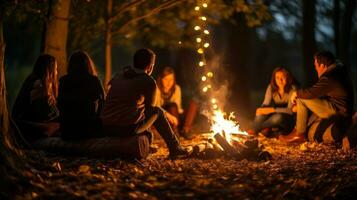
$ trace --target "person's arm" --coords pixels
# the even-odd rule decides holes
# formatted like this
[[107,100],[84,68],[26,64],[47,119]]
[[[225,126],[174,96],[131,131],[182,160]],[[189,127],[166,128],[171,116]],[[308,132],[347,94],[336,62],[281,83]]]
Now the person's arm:
[[303,99],[312,99],[319,98],[324,96],[334,88],[332,85],[332,81],[327,78],[329,77],[322,76],[316,84],[315,84],[311,87],[307,89],[301,89],[297,91],[297,97]]
[[270,84],[269,84],[266,90],[264,100],[262,104],[262,108],[263,107],[271,106],[272,99],[273,97],[272,92],[272,88]]
[[146,87],[144,97],[145,102],[145,106],[155,106],[156,104],[156,100],[157,86],[155,80],[150,77],[148,78],[150,78],[146,85],[144,86]]
[[182,100],[181,89],[179,85],[175,85],[176,89],[175,87],[175,91],[172,97],[172,101],[177,105],[179,113],[183,113],[182,104]]

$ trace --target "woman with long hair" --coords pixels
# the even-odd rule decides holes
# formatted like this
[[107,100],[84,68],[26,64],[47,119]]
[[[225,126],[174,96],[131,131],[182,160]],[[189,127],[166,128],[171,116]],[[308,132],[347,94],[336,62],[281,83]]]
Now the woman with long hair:
[[89,55],[84,51],[77,51],[70,56],[68,65],[67,74],[60,79],[58,101],[58,106],[60,113],[60,129],[62,138],[66,140],[72,140],[87,139],[98,136],[98,132],[101,127],[99,116],[104,100],[104,91],[101,82],[98,78],[95,66]]
[[31,142],[44,137],[55,135],[58,131],[59,126],[57,121],[58,119],[59,113],[56,106],[56,100],[58,92],[58,85],[57,62],[53,56],[47,54],[43,54],[37,59],[32,72],[26,79],[15,101],[12,111],[12,116],[25,138]]
[[176,82],[175,72],[174,72],[173,68],[166,66],[161,71],[157,77],[157,81],[158,89],[156,97],[156,102],[157,106],[162,107],[166,111],[165,114],[173,129],[175,133],[180,135],[188,139],[191,137],[190,133],[192,124],[194,120],[197,110],[197,104],[191,99],[190,105],[188,109],[184,111],[182,107],[182,101],[181,88]]
[[292,75],[284,68],[278,67],[273,71],[271,79],[269,84],[266,90],[265,97],[261,107],[257,108],[255,118],[253,124],[253,130],[250,131],[251,134],[258,134],[261,130],[264,135],[269,136],[272,132],[273,127],[278,131],[274,132],[277,134],[288,134],[294,128],[295,122],[294,107],[290,100],[292,94],[296,89]]

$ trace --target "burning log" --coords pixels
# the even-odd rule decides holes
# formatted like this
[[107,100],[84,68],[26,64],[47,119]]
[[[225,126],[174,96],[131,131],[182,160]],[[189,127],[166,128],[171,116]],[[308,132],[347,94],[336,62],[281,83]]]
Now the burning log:
[[200,156],[198,155],[203,153],[202,152],[206,149],[206,145],[204,144],[198,144],[194,146],[191,154],[193,156]]
[[239,151],[238,151],[233,147],[218,133],[214,135],[214,137],[219,145],[222,147],[225,152],[227,152],[227,154],[231,155],[235,155],[239,154]]

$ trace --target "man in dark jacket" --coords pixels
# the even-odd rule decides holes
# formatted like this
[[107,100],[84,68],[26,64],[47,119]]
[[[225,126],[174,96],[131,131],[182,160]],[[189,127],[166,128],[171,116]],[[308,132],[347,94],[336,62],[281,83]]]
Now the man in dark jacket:
[[127,136],[131,134],[140,134],[144,132],[153,125],[163,138],[169,149],[170,157],[174,158],[178,156],[183,156],[188,154],[188,151],[182,148],[169,123],[166,118],[163,110],[155,106],[155,95],[157,87],[154,79],[150,76],[153,70],[155,62],[155,55],[153,51],[149,49],[140,49],[135,53],[133,63],[135,67],[125,67],[122,73],[117,74],[110,82],[110,89],[101,114],[101,117],[105,132],[110,135],[123,136]]
[[305,141],[304,136],[307,130],[307,124],[310,111],[318,117],[322,119],[326,119],[336,115],[338,115],[350,118],[352,116],[354,100],[353,87],[351,79],[349,77],[345,66],[336,63],[334,55],[328,51],[324,51],[314,54],[314,65],[318,75],[319,79],[312,87],[305,89],[300,89],[292,96],[292,100],[296,103],[297,120],[296,121],[296,128],[292,133],[287,136],[281,136],[281,140],[288,142],[301,142]]

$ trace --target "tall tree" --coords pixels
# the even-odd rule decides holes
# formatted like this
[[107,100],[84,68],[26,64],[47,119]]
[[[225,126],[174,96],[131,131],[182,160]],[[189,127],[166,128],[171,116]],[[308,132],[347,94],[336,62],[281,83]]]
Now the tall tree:
[[104,87],[107,92],[108,89],[108,84],[111,78],[112,70],[112,30],[113,20],[112,16],[113,6],[113,0],[107,0],[107,5],[105,33],[105,42],[104,40],[105,46],[105,70]]
[[10,124],[10,117],[8,109],[5,76],[5,69],[4,62],[5,48],[6,46],[3,34],[3,25],[6,8],[6,6],[9,6],[9,2],[3,1],[5,0],[0,0],[0,175],[2,180],[0,182],[0,198],[11,198],[7,196],[7,192],[11,191],[12,187],[17,186],[16,182],[23,176],[22,173],[25,166],[21,151],[17,148],[14,142],[14,138],[11,133]]
[[303,23],[302,30],[303,40],[302,38],[303,56],[304,60],[303,65],[304,72],[305,82],[306,85],[310,85],[315,82],[314,74],[313,59],[313,55],[316,51],[315,28],[316,24],[316,20],[315,16],[316,10],[315,6],[316,4],[316,0],[302,0],[303,8]]
[[352,19],[356,6],[356,0],[347,0],[345,7],[345,12],[344,12],[342,21],[341,26],[339,51],[338,52],[340,53],[339,58],[348,66],[350,66],[350,49],[351,33],[353,21]]
[[58,70],[60,76],[64,75],[66,72],[67,52],[66,48],[68,31],[68,25],[71,0],[49,0],[49,15],[46,24],[46,29],[44,45],[44,52],[54,56],[58,62]]

